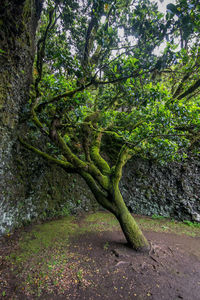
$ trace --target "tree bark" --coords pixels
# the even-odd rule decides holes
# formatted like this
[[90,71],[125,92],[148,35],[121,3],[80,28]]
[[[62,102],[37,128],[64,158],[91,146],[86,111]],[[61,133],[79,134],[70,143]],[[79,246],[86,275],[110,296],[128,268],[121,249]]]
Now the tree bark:
[[114,197],[113,202],[114,202],[116,206],[116,210],[115,215],[120,224],[122,230],[124,234],[129,245],[136,250],[139,251],[145,252],[149,250],[149,244],[136,222],[131,214],[125,204],[121,194],[118,188],[117,188],[114,193]]
[[125,204],[122,196],[118,187],[118,185],[114,184],[110,186],[109,192],[103,192],[97,184],[91,175],[83,171],[80,175],[83,177],[90,188],[95,198],[100,205],[104,208],[111,212],[116,217],[120,224],[121,228],[128,243],[130,247],[137,251],[145,252],[149,250],[149,244],[133,217],[128,210]]
[[35,52],[35,34],[42,7],[43,0],[4,0],[0,6],[0,192],[0,213],[1,217],[0,224],[0,233],[4,232],[6,224],[12,223],[13,205],[22,197],[24,197],[23,183],[20,183],[17,177],[19,173],[18,166],[15,159],[17,154],[16,140],[20,117],[23,109],[29,98],[29,89],[32,79],[32,71]]

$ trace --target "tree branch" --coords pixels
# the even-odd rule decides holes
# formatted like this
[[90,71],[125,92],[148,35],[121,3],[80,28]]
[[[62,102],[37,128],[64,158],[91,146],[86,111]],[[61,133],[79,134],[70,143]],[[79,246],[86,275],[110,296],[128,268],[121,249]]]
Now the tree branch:
[[179,100],[180,100],[192,93],[197,89],[200,87],[200,79],[198,80],[183,93],[176,98]]
[[83,65],[85,69],[86,65],[87,67],[89,55],[91,48],[91,36],[93,28],[97,25],[97,19],[92,10],[92,15],[91,20],[88,27],[86,35],[86,39],[84,52],[83,59]]
[[102,173],[102,174],[106,175],[110,174],[110,168],[108,164],[102,157],[100,154],[100,149],[102,134],[102,132],[98,132],[98,133],[93,132],[93,141],[91,147],[90,154],[92,159],[97,166],[100,170]]
[[172,97],[175,98],[177,98],[179,94],[180,94],[183,87],[184,82],[190,77],[191,73],[188,72],[183,78],[181,82],[175,92]]
[[81,170],[80,175],[83,177],[90,188],[95,197],[99,204],[103,206],[105,208],[114,213],[116,213],[116,210],[114,204],[108,200],[108,193],[102,190],[98,185],[94,179],[89,173],[82,171]]
[[40,97],[39,96],[39,91],[38,87],[40,80],[41,82],[43,67],[43,61],[45,53],[45,45],[49,30],[50,30],[54,27],[56,23],[58,18],[56,18],[52,26],[51,26],[53,19],[53,14],[55,11],[57,7],[57,4],[54,8],[49,11],[49,21],[45,31],[43,37],[40,38],[37,44],[37,53],[36,66],[38,74],[38,76],[35,81],[35,84],[36,98]]
[[125,145],[123,145],[118,156],[118,158],[115,166],[114,167],[114,184],[117,185],[118,185],[120,180],[122,176],[122,169],[123,167],[126,163],[132,156],[130,153],[130,149]]
[[92,81],[85,85],[82,85],[82,86],[74,90],[70,91],[67,92],[56,96],[49,100],[50,101],[43,102],[37,105],[35,109],[39,111],[41,111],[42,108],[51,103],[53,103],[61,99],[67,97],[65,98],[69,97],[71,98],[73,96],[78,92],[82,91],[87,88],[93,84],[93,81]]
[[33,106],[31,110],[32,117],[33,121],[35,124],[40,130],[40,131],[49,137],[49,132],[48,132],[40,121],[36,114],[34,106]]
[[52,163],[62,167],[65,169],[67,169],[69,171],[74,172],[75,170],[72,164],[66,161],[57,159],[46,153],[34,147],[33,146],[26,142],[19,136],[18,138],[21,144],[26,148],[30,150],[35,153],[36,153],[42,157],[46,160],[47,160]]
[[73,165],[73,167],[81,170],[81,169],[86,171],[88,170],[88,166],[87,163],[86,163],[80,159],[73,153],[69,147],[65,142],[63,138],[61,137],[59,133],[58,132],[56,138],[58,143],[60,147],[63,151],[63,155],[66,155],[67,160]]
[[145,71],[140,73],[139,71],[136,72],[126,76],[113,79],[114,80],[102,81],[95,81],[95,79],[93,83],[97,85],[100,85],[111,84],[126,80],[130,78],[136,78],[142,75],[147,74],[153,71],[153,69],[151,70]]

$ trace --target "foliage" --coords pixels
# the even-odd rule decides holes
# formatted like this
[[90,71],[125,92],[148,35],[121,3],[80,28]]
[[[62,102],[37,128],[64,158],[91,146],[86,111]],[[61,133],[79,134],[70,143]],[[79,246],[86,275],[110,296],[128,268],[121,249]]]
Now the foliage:
[[[44,45],[45,53],[38,55],[36,65],[42,63],[42,70],[35,68],[36,81],[39,86],[39,99],[36,106],[37,113],[40,118],[42,127],[47,129],[49,135],[52,125],[56,119],[59,124],[59,131],[66,142],[80,158],[86,160],[81,138],[83,134],[83,128],[86,117],[95,111],[101,111],[98,121],[95,125],[105,135],[112,135],[133,149],[132,153],[140,153],[146,157],[150,156],[163,162],[167,159],[180,158],[180,149],[184,149],[191,144],[192,136],[198,135],[200,126],[199,115],[199,103],[198,88],[188,94],[189,98],[180,96],[188,92],[188,83],[192,89],[199,77],[199,49],[197,45],[199,18],[197,14],[198,6],[195,2],[188,5],[186,1],[180,1],[177,5],[169,4],[166,18],[157,9],[157,5],[148,1],[105,1],[69,1],[49,1],[43,15],[40,31],[41,39],[50,21],[50,12],[54,17]],[[163,43],[166,37],[169,41],[161,57],[155,55],[154,50]],[[186,44],[178,51],[174,44],[180,30],[184,30],[181,45]],[[53,141],[47,142],[50,153],[62,155]],[[190,47],[185,41],[191,40]],[[131,6],[131,10],[127,9],[127,5]],[[120,35],[119,28],[124,33]]]

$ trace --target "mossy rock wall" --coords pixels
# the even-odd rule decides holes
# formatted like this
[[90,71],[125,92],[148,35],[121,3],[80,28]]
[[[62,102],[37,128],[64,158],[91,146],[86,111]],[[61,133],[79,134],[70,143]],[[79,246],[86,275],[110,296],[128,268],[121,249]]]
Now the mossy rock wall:
[[75,174],[68,174],[62,169],[53,165],[49,165],[40,158],[25,150],[22,149],[15,157],[15,177],[16,183],[14,188],[16,198],[8,197],[9,201],[4,201],[1,205],[0,234],[2,234],[16,227],[32,222],[46,220],[77,213],[79,212],[92,210],[95,211],[98,207],[90,191],[82,178]]
[[170,163],[166,166],[162,166],[157,163],[150,161],[146,161],[139,158],[135,158],[126,165],[123,171],[123,177],[120,183],[120,189],[128,207],[131,211],[137,214],[150,215],[159,215],[176,218],[182,220],[191,220],[200,222],[200,158],[191,158],[181,163]]

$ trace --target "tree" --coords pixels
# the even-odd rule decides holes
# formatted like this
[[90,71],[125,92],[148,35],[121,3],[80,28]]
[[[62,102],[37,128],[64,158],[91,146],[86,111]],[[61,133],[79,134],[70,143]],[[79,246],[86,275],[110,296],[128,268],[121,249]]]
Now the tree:
[[[108,1],[92,1],[48,1],[41,20],[41,25],[37,47],[37,56],[35,64],[35,83],[33,87],[30,101],[27,105],[31,111],[31,119],[28,124],[35,130],[30,131],[29,138],[31,142],[26,142],[23,137],[19,137],[20,142],[28,149],[36,153],[50,162],[58,165],[68,172],[77,173],[85,180],[99,204],[114,214],[118,220],[129,244],[136,250],[146,250],[150,246],[124,203],[119,187],[123,166],[134,155],[138,154],[163,161],[171,159],[177,159],[185,155],[184,149],[191,145],[193,139],[198,137],[200,124],[199,117],[199,91],[198,86],[194,87],[198,79],[191,80],[192,73],[199,77],[199,57],[197,44],[198,36],[194,34],[195,25],[188,35],[193,41],[186,51],[175,51],[173,40],[177,35],[178,25],[174,20],[174,15],[169,12],[166,19],[157,9],[157,5],[147,0],[141,1],[122,0]],[[109,163],[101,151],[105,136],[109,136],[121,146],[114,163]],[[167,36],[168,42],[161,57],[155,54],[155,49],[161,45]],[[186,66],[193,62],[191,67],[185,74]],[[42,151],[38,146],[38,141],[42,146]]]

